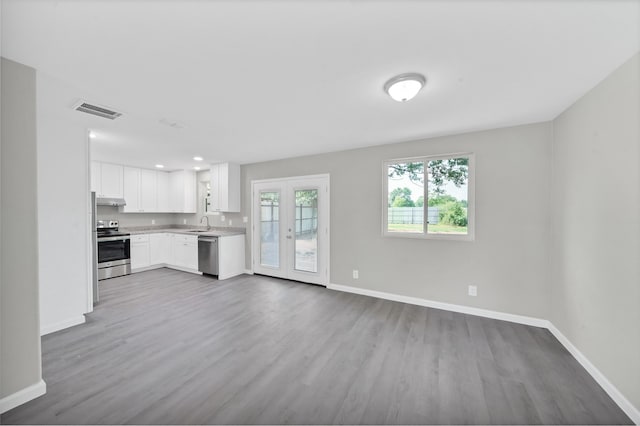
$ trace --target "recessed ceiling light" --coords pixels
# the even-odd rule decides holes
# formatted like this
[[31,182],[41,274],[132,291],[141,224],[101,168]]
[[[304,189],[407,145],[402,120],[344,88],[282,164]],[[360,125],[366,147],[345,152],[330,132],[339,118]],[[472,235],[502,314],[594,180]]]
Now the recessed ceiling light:
[[158,168],[164,168],[164,165],[160,164],[156,164],[155,167]]
[[200,167],[196,166],[195,165],[194,170],[198,170],[196,171],[200,170]]
[[90,139],[94,139],[96,138],[96,134],[92,132],[89,132],[89,137]]
[[203,161],[203,158],[199,156],[195,156],[194,155],[193,160],[198,161]]
[[388,93],[391,98],[399,102],[405,102],[415,97],[425,84],[426,80],[423,75],[415,73],[406,73],[394,77],[385,83],[384,88],[385,92]]

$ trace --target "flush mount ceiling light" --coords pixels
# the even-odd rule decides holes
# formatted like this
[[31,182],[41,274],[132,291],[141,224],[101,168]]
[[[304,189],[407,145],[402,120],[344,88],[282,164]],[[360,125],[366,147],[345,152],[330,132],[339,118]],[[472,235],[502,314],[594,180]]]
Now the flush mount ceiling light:
[[400,102],[405,102],[415,97],[425,84],[427,79],[423,75],[416,73],[406,73],[394,77],[385,83],[384,88],[385,92],[394,100]]
[[194,155],[193,160],[198,161],[203,161],[203,158],[199,156],[195,156]]
[[94,139],[96,138],[96,134],[92,132],[89,132],[89,137],[90,139]]
[[196,167],[195,165],[194,170],[199,171],[201,168],[197,166]]
[[156,164],[155,167],[158,168],[164,168],[164,165],[160,164]]

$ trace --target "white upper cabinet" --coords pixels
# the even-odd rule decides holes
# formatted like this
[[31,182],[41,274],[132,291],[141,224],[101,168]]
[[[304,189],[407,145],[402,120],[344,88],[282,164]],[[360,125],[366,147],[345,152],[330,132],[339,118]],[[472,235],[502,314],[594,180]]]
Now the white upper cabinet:
[[240,165],[232,163],[220,163],[218,164],[212,164],[210,169],[211,203],[211,211],[230,212],[240,212]]
[[169,202],[170,196],[169,173],[165,172],[157,172],[156,177],[157,198],[156,196],[157,210],[159,212],[170,212],[170,204]]
[[109,163],[91,162],[91,190],[96,192],[96,195],[101,198],[123,198],[123,166]]
[[90,171],[90,183],[91,191],[96,193],[96,196],[100,197],[102,193],[101,176],[101,163],[92,160]]
[[[124,167],[124,198],[127,204],[123,207],[122,211],[126,213],[141,212],[149,213],[160,212],[169,212],[166,202],[163,206],[159,206],[158,199],[168,199],[168,187],[163,186],[159,188],[158,181],[163,182],[168,179],[168,173],[130,167]],[[159,189],[166,193],[161,196],[157,195]]]
[[121,211],[125,212],[140,212],[139,182],[140,178],[140,168],[124,167],[123,176],[124,174],[124,197],[126,204]]
[[154,170],[149,170],[141,169],[140,172],[139,198],[140,202],[140,210],[143,212],[155,212],[159,211],[157,207],[157,172]]
[[184,213],[197,213],[196,190],[196,174],[192,171],[184,170],[169,173],[169,209],[171,212]]
[[159,171],[98,162],[91,162],[91,190],[96,192],[97,196],[103,198],[125,198],[126,204],[121,211],[125,213],[173,213],[197,213],[196,186],[196,175],[194,171],[185,170],[172,172]]

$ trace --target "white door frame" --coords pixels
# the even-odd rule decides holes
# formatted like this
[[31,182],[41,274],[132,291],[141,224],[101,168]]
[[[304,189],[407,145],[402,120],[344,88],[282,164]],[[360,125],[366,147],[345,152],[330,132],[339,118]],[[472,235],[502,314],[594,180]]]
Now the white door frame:
[[294,176],[255,180],[251,180],[251,219],[250,234],[251,232],[250,242],[252,246],[251,251],[251,264],[252,272],[254,272],[255,261],[259,258],[258,250],[260,250],[260,244],[256,244],[255,237],[256,239],[255,206],[255,201],[256,193],[255,188],[256,184],[283,183],[296,180],[315,179],[326,179],[326,200],[325,204],[326,228],[317,232],[324,232],[326,244],[318,246],[318,259],[323,259],[325,265],[318,264],[319,268],[324,267],[326,271],[325,280],[320,285],[328,286],[330,279],[330,217],[331,213],[330,204],[330,174],[315,174],[317,175]]

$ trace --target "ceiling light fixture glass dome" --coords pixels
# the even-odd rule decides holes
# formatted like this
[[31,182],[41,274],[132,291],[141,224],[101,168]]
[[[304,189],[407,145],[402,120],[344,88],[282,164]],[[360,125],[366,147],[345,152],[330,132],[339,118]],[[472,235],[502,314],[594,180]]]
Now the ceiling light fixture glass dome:
[[423,75],[416,73],[406,73],[394,77],[385,83],[384,88],[385,92],[393,99],[399,102],[404,102],[414,98],[426,83],[426,79]]

